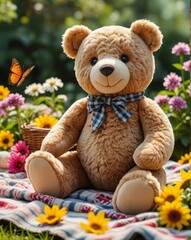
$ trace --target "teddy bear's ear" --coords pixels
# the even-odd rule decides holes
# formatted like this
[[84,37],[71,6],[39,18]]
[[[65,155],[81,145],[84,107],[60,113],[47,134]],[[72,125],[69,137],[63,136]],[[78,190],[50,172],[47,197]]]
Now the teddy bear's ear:
[[131,31],[138,35],[148,46],[151,51],[154,52],[158,50],[162,44],[163,35],[162,34],[157,25],[147,20],[137,20],[131,24]]
[[66,30],[65,34],[63,34],[62,39],[62,46],[64,51],[67,55],[67,56],[71,58],[75,58],[77,54],[79,48],[84,38],[88,36],[90,34],[91,30],[88,28],[82,25],[76,25]]

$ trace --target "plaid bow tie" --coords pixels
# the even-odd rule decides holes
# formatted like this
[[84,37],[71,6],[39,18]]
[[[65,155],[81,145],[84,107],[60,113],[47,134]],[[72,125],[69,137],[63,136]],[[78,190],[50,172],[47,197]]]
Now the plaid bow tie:
[[127,111],[126,104],[127,102],[131,102],[136,101],[142,98],[144,94],[144,91],[139,93],[124,95],[118,96],[114,98],[109,97],[95,96],[89,95],[88,98],[88,102],[87,109],[88,107],[88,112],[93,112],[92,122],[93,132],[99,129],[103,122],[105,117],[105,105],[111,105],[116,115],[124,122],[125,122],[131,117],[132,113]]

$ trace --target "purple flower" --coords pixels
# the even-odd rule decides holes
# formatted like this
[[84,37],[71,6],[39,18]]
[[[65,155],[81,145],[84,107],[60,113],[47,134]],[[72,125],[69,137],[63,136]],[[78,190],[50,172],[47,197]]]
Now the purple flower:
[[26,141],[20,141],[22,140],[18,141],[19,142],[15,144],[11,149],[11,153],[19,153],[23,156],[28,157],[29,153],[29,146],[24,142]]
[[7,108],[8,106],[8,98],[3,99],[5,100],[0,101],[0,108],[3,109]]
[[175,88],[179,88],[181,85],[181,81],[182,81],[181,77],[180,77],[175,73],[170,73],[170,75],[166,75],[168,76],[164,78],[165,82],[164,80],[163,87],[164,85],[165,89],[171,90],[175,90]]
[[25,98],[21,95],[17,93],[15,94],[10,94],[7,100],[8,102],[8,107],[10,107],[23,106],[24,104],[24,102]]
[[169,97],[166,95],[159,95],[155,97],[154,100],[157,104],[162,105],[166,105],[169,101]]
[[25,165],[26,157],[22,155],[19,153],[12,153],[9,158],[8,161],[8,169],[9,173],[25,172],[23,171],[25,171]]
[[191,70],[191,60],[189,60],[183,63],[183,67],[182,68],[186,71],[190,72]]
[[187,91],[190,97],[191,97],[191,82],[188,87],[188,91]]
[[172,110],[174,110],[181,111],[181,110],[186,108],[187,106],[187,104],[185,100],[181,97],[180,97],[174,96],[176,97],[172,97],[169,101],[171,111]]
[[189,55],[190,53],[190,48],[188,44],[181,42],[179,42],[179,43],[175,45],[172,49],[172,54],[174,54],[178,56],[181,54],[185,55]]

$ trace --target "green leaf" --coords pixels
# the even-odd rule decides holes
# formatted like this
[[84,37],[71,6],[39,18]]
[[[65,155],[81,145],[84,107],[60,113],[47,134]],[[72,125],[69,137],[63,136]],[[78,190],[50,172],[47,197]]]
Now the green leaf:
[[181,122],[179,124],[178,123],[174,129],[174,131],[177,131],[181,129],[181,126],[182,128],[184,124],[185,123]]
[[42,103],[43,102],[47,102],[48,98],[50,101],[50,98],[46,96],[40,96],[42,97],[37,97],[39,98],[35,99],[35,105],[38,105]]
[[163,91],[159,91],[157,95],[164,95],[171,96],[175,96],[175,92],[166,90],[161,90]]
[[191,83],[191,79],[186,80],[184,82],[184,86],[187,86]]
[[182,70],[182,65],[179,63],[175,63],[171,65],[174,66],[176,69],[181,70]]

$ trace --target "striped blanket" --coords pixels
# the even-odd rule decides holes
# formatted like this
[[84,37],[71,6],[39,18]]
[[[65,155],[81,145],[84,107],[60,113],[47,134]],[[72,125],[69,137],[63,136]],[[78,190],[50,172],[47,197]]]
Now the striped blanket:
[[[4,171],[0,171],[0,220],[7,220],[12,222],[21,228],[34,232],[39,232],[48,231],[52,234],[68,240],[87,239],[104,240],[108,239],[113,240],[118,240],[122,239],[131,240],[135,239],[158,240],[173,240],[177,239],[182,240],[191,237],[191,230],[187,230],[179,231],[172,229],[157,227],[158,216],[158,212],[146,212],[132,216],[116,212],[114,210],[111,202],[112,196],[112,192],[96,191],[92,189],[84,190],[79,190],[73,193],[64,199],[61,199],[35,192],[26,176],[26,173],[10,174]],[[85,233],[78,223],[87,221],[87,214],[90,210],[96,213],[101,210],[105,211],[105,216],[111,218],[109,225],[109,229],[104,235],[96,235]],[[43,213],[45,204],[51,205],[57,205],[61,207],[67,207],[68,213],[64,219],[59,224],[50,226],[40,224],[36,220],[38,214]],[[170,160],[165,166],[168,178],[166,183],[173,183],[174,180],[179,180],[179,173],[180,169],[188,170],[190,166],[188,164],[184,165],[180,165]]]

